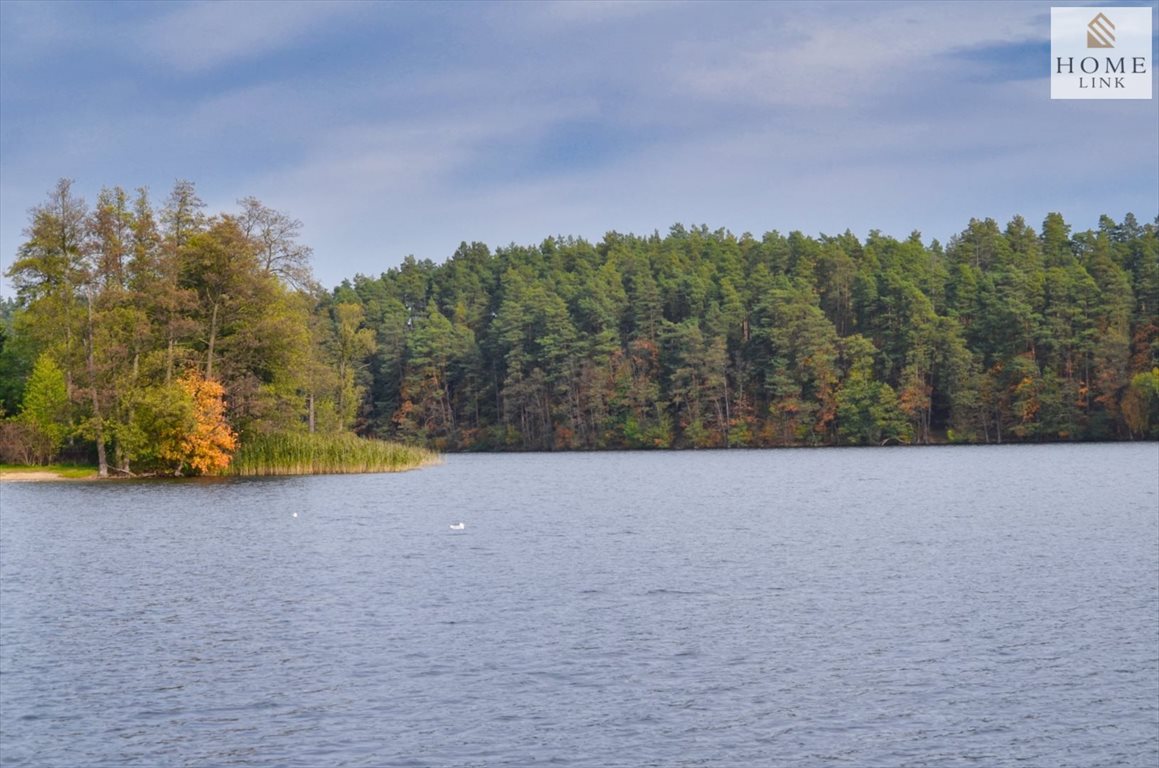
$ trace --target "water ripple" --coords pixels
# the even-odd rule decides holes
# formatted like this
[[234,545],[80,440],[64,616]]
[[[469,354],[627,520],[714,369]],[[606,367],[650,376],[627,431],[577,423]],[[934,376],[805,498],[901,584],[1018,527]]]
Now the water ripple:
[[0,530],[0,758],[5,766],[666,766],[1155,766],[1159,761],[1159,513],[1154,445],[974,449],[453,456],[441,467],[404,475],[224,482],[5,485]]

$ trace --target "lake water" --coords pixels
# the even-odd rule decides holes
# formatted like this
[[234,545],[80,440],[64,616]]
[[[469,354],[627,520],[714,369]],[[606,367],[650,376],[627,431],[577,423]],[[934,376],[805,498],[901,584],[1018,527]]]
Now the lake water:
[[404,474],[232,481],[7,484],[0,491],[0,762],[5,766],[858,766],[1142,766],[1159,765],[1159,445],[1143,444],[653,453],[452,455],[439,467]]

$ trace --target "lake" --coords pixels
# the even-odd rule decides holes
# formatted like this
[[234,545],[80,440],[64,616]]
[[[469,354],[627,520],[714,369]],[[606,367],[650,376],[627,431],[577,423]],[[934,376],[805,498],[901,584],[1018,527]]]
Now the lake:
[[441,466],[403,474],[243,480],[6,484],[0,491],[0,763],[8,766],[858,766],[1140,766],[1159,765],[1159,444],[1138,444],[575,454],[450,455]]

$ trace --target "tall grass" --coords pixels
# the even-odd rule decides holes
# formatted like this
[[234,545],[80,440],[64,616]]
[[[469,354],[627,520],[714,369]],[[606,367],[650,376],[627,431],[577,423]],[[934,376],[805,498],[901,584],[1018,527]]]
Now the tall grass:
[[365,439],[350,434],[330,435],[285,433],[253,437],[243,442],[224,473],[239,476],[258,476],[388,472],[407,470],[439,462],[439,455],[422,448],[377,440]]

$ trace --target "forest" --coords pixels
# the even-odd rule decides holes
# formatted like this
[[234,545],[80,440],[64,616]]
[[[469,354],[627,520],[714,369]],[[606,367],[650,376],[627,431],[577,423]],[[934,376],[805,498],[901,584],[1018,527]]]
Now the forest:
[[608,232],[598,244],[571,237],[549,237],[536,246],[464,243],[443,263],[411,257],[377,276],[356,275],[330,291],[315,283],[299,221],[246,197],[233,212],[208,215],[191,182],[179,181],[158,210],[144,190],[103,189],[91,209],[63,179],[30,215],[24,242],[7,273],[16,294],[0,306],[0,453],[9,461],[46,461],[61,451],[95,454],[115,468],[175,465],[205,472],[224,465],[239,445],[276,435],[357,434],[452,451],[700,448],[1159,439],[1159,222],[1101,216],[1095,229],[1077,232],[1055,212],[1037,230],[1017,215],[1005,225],[974,218],[946,243],[882,235],[741,234],[679,225],[644,236]]

